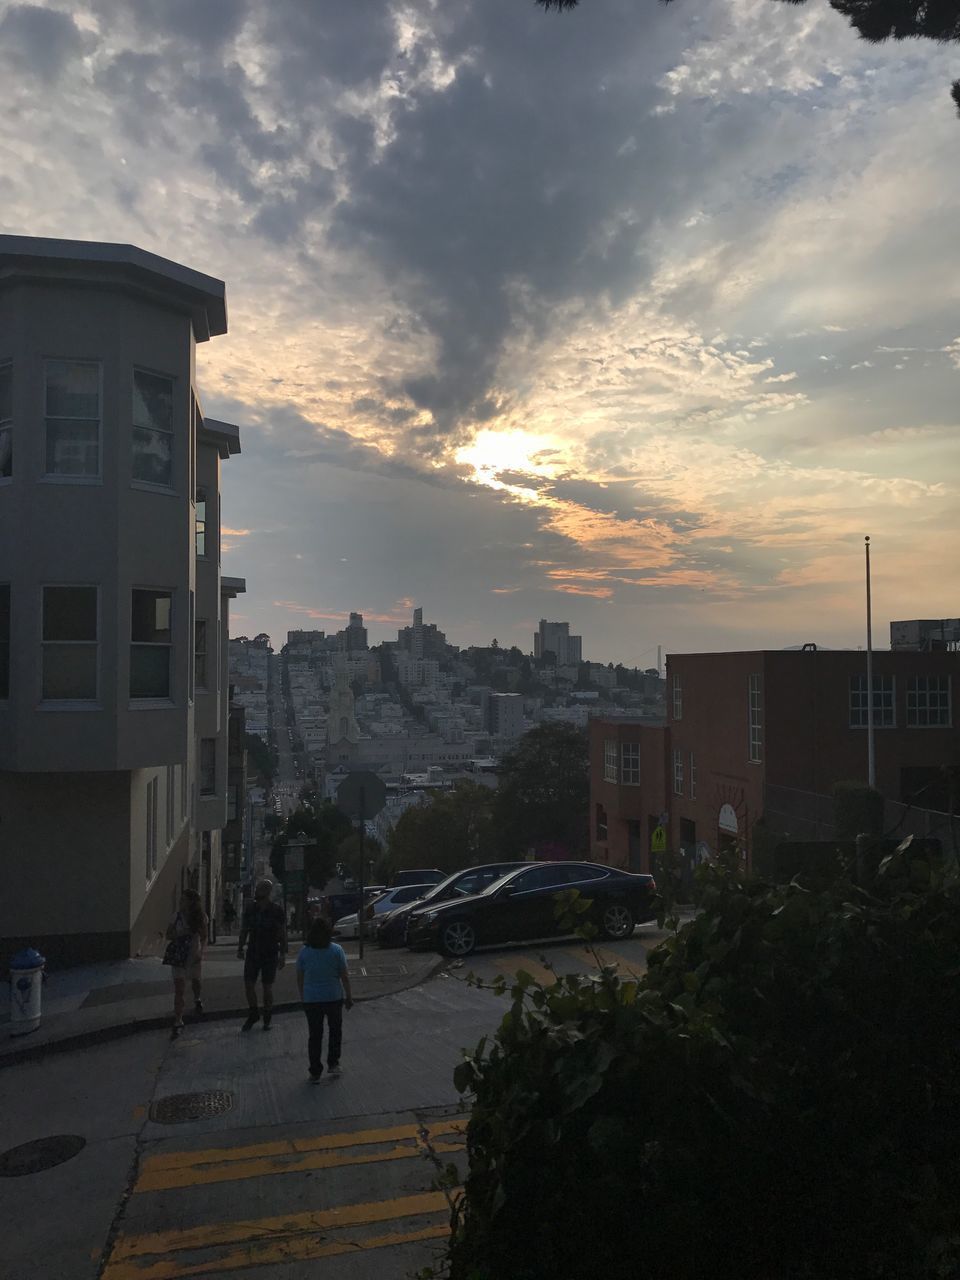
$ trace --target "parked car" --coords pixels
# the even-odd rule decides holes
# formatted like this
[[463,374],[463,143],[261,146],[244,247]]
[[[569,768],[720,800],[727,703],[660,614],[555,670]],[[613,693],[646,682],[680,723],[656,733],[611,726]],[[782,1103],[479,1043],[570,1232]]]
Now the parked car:
[[437,868],[432,869],[422,869],[402,870],[394,874],[391,880],[391,887],[398,887],[411,884],[437,884],[445,878],[445,873]]
[[369,902],[371,898],[385,892],[386,886],[379,885],[366,887],[362,898],[359,890],[352,890],[326,895],[320,900],[323,912],[331,922],[335,923],[344,916],[358,911],[363,900]]
[[562,936],[564,931],[556,917],[556,893],[573,887],[593,903],[589,917],[605,938],[619,940],[630,937],[636,924],[654,918],[656,886],[653,876],[625,872],[599,864],[576,862],[550,862],[526,866],[499,879],[478,895],[437,904],[413,915],[408,931],[408,945],[417,948],[435,948],[453,956],[467,956],[478,946]]
[[[377,916],[391,912],[394,908],[417,900],[433,886],[426,884],[401,886],[388,890],[373,898],[364,906],[365,933],[372,937],[374,933],[374,922]],[[338,919],[334,929],[334,937],[339,938],[359,938],[359,913],[354,913]]]
[[478,893],[509,872],[529,864],[522,862],[502,862],[474,867],[458,871],[436,885],[420,899],[407,905],[397,907],[378,920],[376,934],[378,945],[386,947],[401,946],[406,942],[408,928],[412,915],[426,909],[433,904]]

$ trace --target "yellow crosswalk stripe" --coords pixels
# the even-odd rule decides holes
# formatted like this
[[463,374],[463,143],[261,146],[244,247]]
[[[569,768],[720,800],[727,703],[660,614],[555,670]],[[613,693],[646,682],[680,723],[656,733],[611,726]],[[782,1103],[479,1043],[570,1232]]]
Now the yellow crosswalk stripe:
[[514,954],[507,956],[493,956],[487,957],[492,961],[494,968],[512,980],[518,971],[523,970],[529,973],[539,982],[545,985],[551,985],[556,981],[557,975],[552,970],[532,956],[526,956],[518,957]]
[[[206,1224],[196,1227],[118,1238],[103,1280],[119,1280],[123,1277],[153,1275],[153,1271],[140,1268],[124,1270],[120,1264],[139,1258],[236,1245],[253,1246],[271,1244],[295,1245],[297,1236],[348,1227],[356,1227],[403,1218],[450,1211],[445,1193],[432,1191],[381,1201],[367,1202],[246,1221]],[[172,1266],[176,1260],[164,1257],[164,1263]],[[169,1274],[191,1274],[178,1271]]]
[[[422,1150],[419,1125],[406,1125],[229,1148],[214,1148],[161,1155],[145,1160],[133,1194],[218,1183],[286,1173],[294,1173],[420,1157]],[[462,1132],[467,1121],[463,1117],[429,1123],[425,1127],[433,1149],[440,1154],[463,1150],[463,1143],[436,1141],[443,1135]],[[355,1150],[370,1145],[380,1146],[378,1151]]]

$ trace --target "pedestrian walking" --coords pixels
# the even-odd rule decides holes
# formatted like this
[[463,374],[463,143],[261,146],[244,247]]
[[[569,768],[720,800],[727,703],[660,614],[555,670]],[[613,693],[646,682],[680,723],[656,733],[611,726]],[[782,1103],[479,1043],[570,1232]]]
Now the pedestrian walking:
[[196,1015],[202,1015],[204,1011],[202,1000],[202,963],[207,934],[208,923],[199,891],[188,888],[182,891],[179,907],[166,930],[167,945],[163,958],[163,964],[171,966],[174,990],[172,1038],[177,1038],[183,1028],[183,1017],[186,981],[190,980],[194,997]]
[[298,990],[307,1020],[309,1033],[308,1044],[309,1072],[312,1083],[318,1083],[323,1073],[322,1049],[325,1019],[328,1027],[327,1069],[330,1075],[340,1075],[343,1009],[352,1009],[352,995],[346,956],[341,946],[332,941],[332,930],[328,921],[321,917],[311,921],[306,942],[297,957],[296,966]]
[[254,898],[244,910],[238,943],[238,956],[245,959],[244,980],[249,1012],[242,1029],[248,1032],[260,1019],[256,987],[258,978],[262,981],[263,1003],[263,1030],[270,1030],[273,1000],[273,986],[278,968],[282,968],[285,963],[287,948],[286,918],[283,907],[271,900],[273,885],[270,880],[262,880],[256,887]]

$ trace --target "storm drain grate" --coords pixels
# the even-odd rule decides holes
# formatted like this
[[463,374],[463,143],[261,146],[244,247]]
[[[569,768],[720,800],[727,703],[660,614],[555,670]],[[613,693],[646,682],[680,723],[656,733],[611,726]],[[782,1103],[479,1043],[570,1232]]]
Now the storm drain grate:
[[173,1095],[159,1099],[151,1104],[150,1115],[154,1122],[165,1124],[173,1124],[203,1119],[225,1113],[233,1108],[233,1094],[226,1091],[216,1090],[212,1091]]
[[86,1144],[86,1139],[78,1135],[54,1135],[17,1146],[0,1154],[0,1176],[11,1177],[28,1175],[52,1168],[76,1156]]

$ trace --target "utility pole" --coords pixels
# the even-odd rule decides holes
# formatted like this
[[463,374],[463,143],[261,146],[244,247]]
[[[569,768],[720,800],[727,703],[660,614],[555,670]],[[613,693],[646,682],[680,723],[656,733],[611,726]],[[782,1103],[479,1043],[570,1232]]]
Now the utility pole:
[[873,789],[876,785],[875,736],[873,686],[872,619],[870,553],[870,536],[865,536],[866,607],[867,645],[867,737],[868,759],[868,785]]
[[361,962],[364,956],[365,897],[364,892],[365,814],[365,787],[361,783],[358,793],[359,836],[360,840],[359,853],[359,886],[360,902],[358,910],[358,955]]

